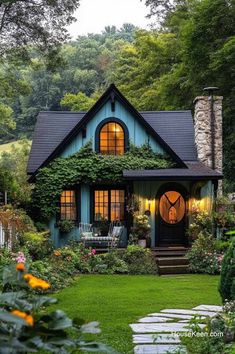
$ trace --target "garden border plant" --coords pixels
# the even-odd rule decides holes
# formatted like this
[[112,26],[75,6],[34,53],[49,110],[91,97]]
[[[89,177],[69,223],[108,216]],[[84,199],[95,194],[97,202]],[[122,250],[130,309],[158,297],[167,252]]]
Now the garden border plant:
[[32,204],[41,218],[47,220],[59,210],[58,205],[60,194],[66,187],[73,186],[78,183],[82,183],[89,184],[103,181],[113,183],[121,183],[123,179],[122,170],[150,169],[159,168],[167,168],[175,166],[173,161],[167,156],[156,153],[146,143],[140,147],[131,145],[129,150],[126,154],[109,156],[98,154],[92,149],[92,143],[89,142],[75,154],[65,158],[58,157],[46,167],[41,169],[37,174],[35,188],[33,192]]
[[[65,312],[57,309],[51,313],[45,312],[45,307],[57,303],[57,299],[43,295],[45,290],[46,292],[50,287],[49,283],[28,273],[28,267],[24,262],[16,263],[4,268],[3,273],[3,290],[0,294],[0,353],[27,353],[32,352],[63,353],[65,354],[80,348],[81,351],[115,353],[115,351],[103,344],[88,340],[82,335],[86,333],[93,334],[97,334],[101,332],[98,326],[99,322],[91,322],[87,323],[81,318],[70,319]],[[26,261],[22,257],[21,261]]]

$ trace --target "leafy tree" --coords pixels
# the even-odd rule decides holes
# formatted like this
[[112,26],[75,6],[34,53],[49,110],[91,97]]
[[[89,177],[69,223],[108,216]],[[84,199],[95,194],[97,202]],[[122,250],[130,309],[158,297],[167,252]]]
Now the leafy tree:
[[76,94],[65,94],[65,95],[61,101],[61,106],[73,111],[86,111],[90,109],[91,107],[95,102],[95,100],[87,96],[82,92],[80,92]]
[[13,109],[10,107],[12,102],[14,101],[19,94],[25,94],[29,93],[29,87],[23,76],[17,69],[17,64],[13,57],[12,60],[6,62],[0,61],[0,83],[1,81],[0,90],[0,135],[5,135],[11,130],[15,128],[15,122],[13,118]]
[[12,128],[11,129],[15,128],[15,123],[12,117],[13,110],[9,107],[6,105],[2,103],[0,103],[0,134],[4,134],[8,128]]
[[[136,27],[130,24],[124,24],[122,28],[100,34],[90,34],[86,36],[79,36],[76,41],[72,41],[63,45],[61,48],[60,55],[63,59],[63,65],[58,65],[56,69],[48,66],[48,59],[34,48],[30,49],[29,53],[30,57],[30,62],[17,59],[17,64],[10,70],[0,63],[0,72],[4,67],[5,77],[10,89],[6,103],[6,98],[7,86],[3,91],[0,87],[0,99],[3,98],[5,104],[11,107],[14,112],[13,117],[16,123],[16,130],[10,134],[4,134],[0,137],[3,142],[12,139],[12,135],[16,138],[31,138],[37,115],[40,110],[61,110],[60,102],[66,93],[76,94],[82,92],[84,96],[78,95],[78,107],[72,108],[71,104],[62,106],[71,109],[87,109],[94,103],[94,91],[96,98],[103,91],[103,87],[109,84],[109,70],[110,64],[114,59],[121,46],[125,43],[133,41],[135,31]],[[84,100],[89,102],[84,107]],[[6,74],[12,71],[9,77]],[[76,103],[76,97],[72,100]],[[92,100],[88,99],[92,96]]]
[[164,2],[160,0],[149,0],[145,2],[150,8],[150,16],[161,15],[161,27],[157,30],[151,32],[137,31],[136,39],[132,44],[122,46],[116,58],[111,64],[111,78],[127,96],[137,108],[146,110],[157,109],[193,109],[192,99],[201,93],[203,88],[207,86],[216,86],[220,88],[219,94],[224,95],[224,166],[227,183],[227,192],[235,189],[234,181],[235,165],[233,156],[235,156],[235,122],[233,118],[235,113],[234,92],[235,54],[235,2],[226,0],[177,0],[169,2]]
[[0,179],[1,191],[7,191],[9,199],[14,205],[27,206],[30,200],[31,194],[31,186],[27,183],[28,177],[26,171],[30,146],[29,142],[23,140],[20,147],[13,146],[10,152],[5,152],[1,155],[0,160]]
[[0,2],[0,56],[9,51],[10,50],[27,50],[27,46],[30,45],[37,46],[43,50],[52,48],[62,42],[67,38],[68,32],[66,28],[69,24],[75,20],[72,15],[79,5],[79,0],[71,0],[65,1],[53,0],[40,0],[36,1],[29,0],[25,1],[19,0],[5,0]]

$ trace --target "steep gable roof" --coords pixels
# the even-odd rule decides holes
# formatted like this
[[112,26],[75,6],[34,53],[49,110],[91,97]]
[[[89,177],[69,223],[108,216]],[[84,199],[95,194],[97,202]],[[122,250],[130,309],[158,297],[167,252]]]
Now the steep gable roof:
[[33,136],[33,141],[28,162],[27,170],[28,174],[33,174],[48,158],[61,142],[83,117],[86,112],[79,112],[75,113],[69,112],[61,112],[40,112],[38,116]]
[[194,129],[193,120],[192,116],[191,111],[152,111],[148,112],[140,112],[144,118],[161,137],[175,152],[183,161],[197,161],[197,154],[195,142]]
[[[41,112],[38,117],[33,138],[33,142],[28,165],[28,174],[34,174],[41,167],[45,166],[47,163],[57,156],[88,122],[108,100],[111,100],[111,104],[115,104],[115,100],[118,100],[145,128],[156,140],[163,148],[181,167],[185,167],[184,160],[180,155],[182,153],[187,160],[195,158],[192,136],[194,133],[190,111],[174,112],[145,112],[139,113],[121,93],[116,87],[112,84],[88,112]],[[185,126],[182,125],[183,122],[188,124],[188,131],[191,131],[191,137],[188,138],[188,145],[192,149],[191,158],[183,154],[184,149],[180,147],[180,141],[182,142],[182,135],[180,139],[170,132],[177,127],[177,132],[185,131]],[[174,122],[177,114],[178,123]],[[178,149],[179,153],[176,152]],[[180,121],[183,117],[184,119]]]

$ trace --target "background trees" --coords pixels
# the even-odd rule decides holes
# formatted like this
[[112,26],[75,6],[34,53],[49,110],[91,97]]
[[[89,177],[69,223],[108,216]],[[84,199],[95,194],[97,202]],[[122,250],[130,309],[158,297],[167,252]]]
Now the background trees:
[[[119,30],[114,26],[107,26],[101,34],[90,34],[82,36],[62,46],[59,57],[51,61],[31,46],[27,47],[30,60],[26,62],[21,57],[21,62],[14,65],[15,59],[8,63],[0,64],[0,78],[7,89],[0,90],[0,108],[6,117],[4,131],[0,129],[0,141],[4,142],[12,138],[31,137],[38,110],[87,110],[111,82],[115,83],[139,110],[193,109],[193,98],[201,94],[204,87],[212,85],[220,88],[219,94],[224,96],[224,167],[228,190],[233,191],[235,187],[233,180],[235,161],[235,104],[234,99],[235,85],[235,0],[174,0],[170,1],[154,0],[145,0],[150,11],[149,15],[156,24],[156,29],[149,31],[141,30],[130,24],[124,24]],[[16,129],[8,134],[4,132],[15,125]],[[10,117],[13,109],[14,122]]]
[[28,0],[24,1],[20,0],[6,0],[0,2],[0,56],[14,50],[20,51],[22,53],[28,50],[28,45],[36,46],[43,50],[48,50],[64,41],[68,36],[67,26],[76,19],[72,15],[79,5],[79,0],[70,0],[64,1],[56,0],[52,1],[48,0],[40,0],[36,1]]

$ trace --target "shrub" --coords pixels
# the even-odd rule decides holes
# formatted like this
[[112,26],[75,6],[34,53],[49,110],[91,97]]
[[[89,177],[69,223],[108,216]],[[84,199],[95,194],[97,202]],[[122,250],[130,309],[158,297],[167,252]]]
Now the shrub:
[[192,241],[196,240],[198,236],[201,232],[205,232],[209,234],[212,232],[212,215],[207,212],[203,211],[203,212],[194,211],[192,215],[193,220],[191,224],[190,224],[187,232],[189,236],[189,240]]
[[104,264],[103,265],[106,269],[106,273],[112,274],[114,273],[121,274],[128,273],[129,270],[128,267],[127,263],[122,259],[121,259],[116,251],[112,251],[102,255],[101,258]]
[[20,246],[24,248],[23,249],[29,253],[33,260],[35,260],[42,259],[46,257],[51,253],[53,248],[52,245],[51,241],[49,237],[49,231],[40,232],[32,231],[31,232],[27,232],[23,233],[20,239],[19,238]]
[[71,266],[69,262],[62,260],[54,262],[51,258],[46,259],[34,261],[31,265],[30,269],[33,275],[35,276],[49,281],[51,285],[50,291],[55,291],[61,289],[66,286],[70,284],[73,279],[73,276],[78,273],[74,267],[75,266]]
[[[235,302],[227,302],[224,306],[222,312],[217,314],[215,317],[207,319],[206,334],[205,329],[201,329],[198,325],[202,321],[199,319],[194,319],[190,321],[189,327],[194,333],[198,333],[198,335],[194,335],[190,337],[183,336],[182,338],[183,344],[186,344],[189,353],[193,353],[202,354],[209,353],[213,354],[214,353],[234,353],[232,346],[234,344],[235,334]],[[222,333],[222,335],[215,335],[215,333]]]
[[235,240],[233,240],[229,248],[225,254],[222,264],[221,276],[220,280],[219,289],[220,294],[224,303],[225,300],[235,300]]
[[191,249],[187,254],[189,261],[189,267],[191,272],[195,273],[218,274],[220,271],[222,259],[223,256],[217,252],[216,245],[216,240],[210,235],[206,233],[201,232],[196,240],[193,244]]
[[73,221],[69,220],[60,220],[58,223],[58,227],[61,233],[67,233],[71,232],[74,228],[74,226],[75,226]]
[[215,246],[218,253],[225,253],[230,246],[231,245],[231,241],[221,240],[216,240],[215,242]]
[[155,274],[157,269],[155,260],[150,250],[136,245],[129,245],[123,255],[123,260],[127,263],[128,267],[128,272],[131,274]]
[[12,263],[12,252],[7,248],[1,248],[0,251],[0,272],[6,265],[10,265],[8,264]]

